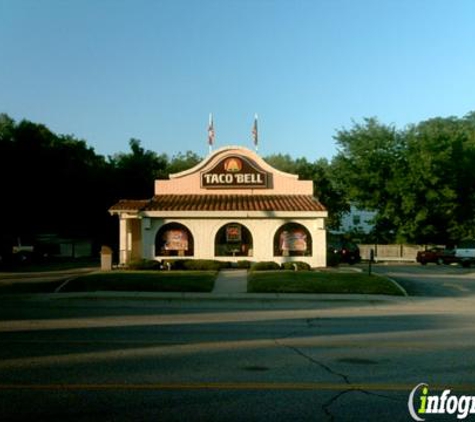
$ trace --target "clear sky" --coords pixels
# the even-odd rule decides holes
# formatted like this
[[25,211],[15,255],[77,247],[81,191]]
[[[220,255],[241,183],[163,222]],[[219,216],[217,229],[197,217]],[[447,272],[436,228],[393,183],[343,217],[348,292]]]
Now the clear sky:
[[254,113],[259,115],[260,152],[264,155],[280,152],[313,160],[323,157],[330,158],[336,153],[335,130],[374,115],[382,122],[400,127],[436,116],[462,116],[475,108],[475,1],[471,0],[0,0],[0,110],[17,120],[26,119],[45,124],[56,133],[71,134],[88,142],[98,153],[106,155],[129,150],[128,142],[131,137],[140,139],[144,148],[171,155],[190,150],[202,155],[207,153],[208,113],[213,112],[216,132],[216,146],[237,145],[252,147],[251,132]]

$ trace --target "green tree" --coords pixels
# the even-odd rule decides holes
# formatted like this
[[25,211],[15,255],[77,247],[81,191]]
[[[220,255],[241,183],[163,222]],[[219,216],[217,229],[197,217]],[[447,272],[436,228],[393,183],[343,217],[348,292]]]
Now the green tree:
[[380,241],[390,241],[397,231],[398,223],[398,212],[402,200],[399,188],[400,177],[404,174],[407,165],[405,161],[405,140],[403,134],[393,126],[381,124],[376,118],[365,118],[362,124],[354,123],[352,128],[338,130],[335,139],[339,148],[339,152],[331,162],[331,177],[341,193],[343,191],[348,201],[360,208],[378,212],[375,223]]
[[123,198],[134,199],[138,199],[151,198],[154,193],[154,180],[167,177],[168,157],[164,154],[159,155],[152,151],[143,149],[140,140],[132,138],[129,142],[131,153],[120,153],[108,158],[115,171],[115,191],[118,195],[117,199]]
[[294,159],[289,155],[275,154],[265,158],[265,161],[274,167],[285,172],[298,175],[301,180],[313,180],[314,196],[327,208],[329,216],[327,223],[328,228],[338,229],[342,215],[349,210],[349,205],[344,194],[336,185],[333,180],[330,163],[325,159],[321,159],[312,163],[307,161],[305,157]]
[[361,208],[377,211],[375,232],[379,241],[389,241],[423,243],[453,243],[464,237],[474,236],[475,174],[475,113],[470,113],[461,119],[455,117],[430,119],[407,127],[402,131],[397,131],[393,126],[383,125],[373,118],[364,120],[364,124],[356,124],[349,130],[344,129],[337,132],[336,137],[340,150],[332,163],[332,175],[337,184],[346,190],[349,200]]
[[173,156],[168,165],[167,170],[168,174],[178,173],[189,169],[201,162],[202,158],[195,153],[191,151],[187,151],[185,154],[179,153]]
[[404,193],[401,210],[402,219],[399,229],[400,236],[405,239],[428,243],[452,243],[466,236],[474,236],[475,174],[475,135],[474,114],[459,119],[455,117],[430,119],[408,128],[406,135],[407,141],[407,173],[405,183],[401,187]]
[[69,135],[56,135],[43,125],[24,120],[17,124],[6,115],[0,115],[0,175],[2,191],[2,198],[8,206],[0,207],[0,232],[14,237],[49,232],[66,235],[79,233],[90,236],[98,234],[98,230],[102,230],[107,214],[107,183],[108,165],[102,156],[98,156],[83,140],[78,140]]

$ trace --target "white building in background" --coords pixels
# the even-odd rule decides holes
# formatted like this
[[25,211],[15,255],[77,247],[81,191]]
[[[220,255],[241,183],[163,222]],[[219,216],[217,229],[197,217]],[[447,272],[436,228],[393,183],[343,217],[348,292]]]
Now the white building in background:
[[306,262],[313,267],[326,267],[326,232],[325,227],[326,209],[313,195],[313,181],[299,180],[297,175],[282,172],[270,166],[256,152],[240,147],[224,147],[211,154],[196,166],[186,171],[170,175],[170,180],[156,180],[155,185],[155,197],[142,200],[122,200],[109,209],[110,213],[119,216],[120,244],[120,264],[127,264],[130,260],[143,259],[161,260],[171,258],[213,259],[227,261],[249,260],[254,261],[274,261],[280,263],[297,260]]
[[341,226],[341,231],[345,233],[355,231],[361,232],[367,234],[371,232],[374,227],[374,219],[377,213],[373,211],[361,210],[351,204],[350,212],[346,214],[342,217]]

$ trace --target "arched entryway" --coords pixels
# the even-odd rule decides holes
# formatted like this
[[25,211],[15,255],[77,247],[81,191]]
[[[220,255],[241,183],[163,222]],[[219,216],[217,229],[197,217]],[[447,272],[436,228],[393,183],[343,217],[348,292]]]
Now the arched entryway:
[[194,239],[189,229],[181,223],[169,223],[162,226],[158,231],[155,240],[155,256],[194,256]]
[[252,256],[253,252],[253,239],[249,230],[243,225],[239,223],[228,223],[219,229],[215,237],[215,256]]
[[297,223],[287,223],[280,227],[277,231],[274,237],[274,256],[312,256],[312,238],[306,227]]

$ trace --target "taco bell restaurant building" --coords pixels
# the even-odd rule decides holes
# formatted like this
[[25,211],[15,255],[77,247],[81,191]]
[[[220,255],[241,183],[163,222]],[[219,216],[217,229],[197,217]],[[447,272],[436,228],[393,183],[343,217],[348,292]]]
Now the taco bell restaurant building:
[[132,260],[142,259],[159,260],[173,258],[188,258],[236,261],[240,260],[285,262],[290,261],[305,261],[313,267],[324,267],[326,263],[326,232],[325,227],[326,209],[313,195],[313,182],[309,180],[299,180],[297,175],[282,172],[270,166],[255,152],[246,148],[232,146],[216,150],[193,168],[169,176],[169,180],[155,180],[155,194],[151,199],[135,200],[123,199],[109,209],[110,213],[119,217],[120,242],[119,261],[123,266]]

